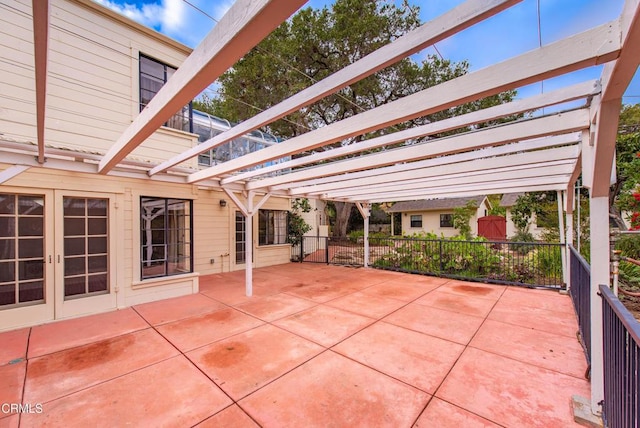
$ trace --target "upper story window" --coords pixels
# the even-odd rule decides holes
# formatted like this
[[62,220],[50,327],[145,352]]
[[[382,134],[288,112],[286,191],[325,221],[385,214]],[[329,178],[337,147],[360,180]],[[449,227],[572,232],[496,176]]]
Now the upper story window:
[[421,228],[422,226],[422,215],[411,215],[410,220],[410,227],[413,228]]
[[[140,83],[140,112],[145,107],[161,88],[175,72],[175,68],[162,63],[156,60],[141,54],[139,59],[140,69],[139,77]],[[176,129],[188,132],[193,132],[192,119],[192,104],[189,103],[169,119],[165,126]]]

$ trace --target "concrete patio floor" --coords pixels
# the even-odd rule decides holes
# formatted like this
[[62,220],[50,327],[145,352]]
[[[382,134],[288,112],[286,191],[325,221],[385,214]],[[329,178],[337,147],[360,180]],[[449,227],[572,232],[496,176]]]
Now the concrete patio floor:
[[200,280],[200,293],[92,316],[0,333],[0,403],[31,404],[31,413],[13,414],[0,411],[0,427],[84,426],[269,427],[374,427],[572,427],[571,395],[589,396],[590,386],[584,378],[587,363],[576,337],[577,324],[570,299],[556,292],[466,282],[369,269],[307,264],[273,266],[254,270],[254,298],[244,296],[244,272],[204,276]]

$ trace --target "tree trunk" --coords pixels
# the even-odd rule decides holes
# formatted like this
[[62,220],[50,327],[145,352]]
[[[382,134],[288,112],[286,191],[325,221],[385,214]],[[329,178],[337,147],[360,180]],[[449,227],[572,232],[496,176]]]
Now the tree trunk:
[[332,232],[332,237],[342,238],[346,237],[347,233],[347,228],[349,219],[353,204],[352,203],[340,202],[335,201],[334,204],[336,212],[336,216],[334,226]]

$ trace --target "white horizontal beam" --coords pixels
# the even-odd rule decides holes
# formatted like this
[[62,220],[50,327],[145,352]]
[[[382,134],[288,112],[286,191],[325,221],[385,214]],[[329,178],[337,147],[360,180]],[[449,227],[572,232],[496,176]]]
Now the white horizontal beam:
[[557,187],[553,190],[561,190],[565,188],[570,174],[545,177],[541,177],[522,179],[517,179],[494,183],[469,184],[458,186],[444,186],[437,188],[424,189],[424,191],[418,190],[384,193],[375,193],[365,194],[339,199],[353,201],[378,201],[382,199],[385,201],[391,201],[410,200],[423,199],[437,195],[447,195],[450,193],[464,194],[468,192],[479,192],[483,194],[508,193],[504,189],[516,187],[523,188],[534,187],[544,185],[552,185]]
[[173,115],[189,102],[300,7],[306,0],[236,0],[228,11],[178,69],[172,77],[160,90],[109,150],[99,165],[99,173],[107,173]]
[[317,194],[333,190],[344,189],[361,186],[381,186],[389,183],[402,182],[406,180],[436,178],[458,174],[469,174],[480,171],[494,170],[498,171],[500,168],[520,166],[534,165],[555,160],[575,159],[579,152],[579,148],[576,145],[565,147],[534,151],[529,153],[519,153],[495,157],[487,157],[455,163],[446,162],[445,164],[422,168],[395,172],[381,171],[376,175],[362,178],[350,178],[337,182],[325,183],[309,186],[294,187],[289,192],[291,196]]
[[279,171],[297,167],[382,147],[412,139],[441,133],[496,119],[539,109],[545,107],[594,95],[600,91],[600,85],[598,81],[592,80],[568,87],[499,105],[432,123],[385,135],[361,142],[313,154],[274,165],[234,175],[221,180],[222,184],[234,182]]
[[[372,203],[395,202],[427,199],[442,198],[464,197],[477,196],[498,193],[494,190],[487,192],[487,189],[481,189],[479,190],[458,191],[454,192],[449,190],[439,192],[418,194],[412,196],[400,197],[396,197],[392,194],[388,195],[380,195],[372,197],[367,201]],[[557,190],[562,189],[565,183],[542,184],[519,186],[515,185],[511,186],[504,185],[500,190],[501,192],[508,193],[528,192]],[[355,200],[347,199],[341,199],[345,202],[355,202]]]
[[272,107],[220,134],[164,162],[150,170],[150,175],[163,171],[172,166],[270,123],[370,75],[398,61],[473,25],[521,1],[517,0],[470,0],[434,19],[366,56]]
[[531,165],[524,165],[512,166],[491,170],[475,171],[463,173],[438,176],[434,178],[409,179],[378,186],[372,186],[368,185],[325,192],[323,198],[330,199],[344,197],[354,197],[359,194],[376,193],[387,193],[415,189],[428,189],[437,187],[462,185],[470,183],[477,184],[508,180],[529,177],[542,177],[550,175],[572,174],[575,160],[556,161]]
[[[367,170],[353,172],[296,182],[293,186],[316,186],[329,185],[336,182],[352,181],[362,178],[372,179],[400,172],[421,170],[435,166],[453,164],[466,161],[501,156],[520,152],[535,151],[563,145],[572,144],[581,141],[581,133],[572,133],[555,136],[526,140],[514,143],[472,151],[407,163],[400,163],[395,165]],[[287,183],[269,187],[275,190],[292,189],[292,183]]]
[[[97,163],[81,162],[69,159],[68,156],[76,155],[79,160],[85,155],[92,156],[92,155],[81,153],[69,153],[63,158],[55,158],[49,152],[45,164],[39,164],[32,154],[17,153],[0,150],[0,164],[7,164],[22,165],[33,168],[51,169],[52,170],[81,173],[96,174],[98,169]],[[186,176],[174,174],[162,174],[152,177],[148,176],[146,170],[141,170],[135,166],[129,167],[122,165],[113,170],[110,175],[116,177],[130,178],[158,182],[177,183],[186,184]],[[222,190],[217,181],[208,181],[210,180],[199,183],[200,186],[216,190]],[[233,185],[224,186],[235,191],[240,191],[244,190],[240,186],[231,184]],[[273,194],[289,197],[284,191],[277,191]]]
[[618,55],[620,47],[620,36],[619,24],[617,20],[534,50],[511,59],[465,75],[381,106],[253,153],[240,157],[192,174],[189,178],[190,183],[211,177],[216,177],[270,161],[288,156],[402,122],[507,90],[589,66],[595,65],[615,59]]
[[589,109],[581,109],[568,112],[527,120],[520,121],[444,138],[364,156],[353,158],[279,176],[253,181],[246,184],[247,189],[269,188],[276,185],[338,174],[350,171],[363,170],[381,166],[461,152],[508,143],[515,141],[556,134],[573,132],[589,127]]

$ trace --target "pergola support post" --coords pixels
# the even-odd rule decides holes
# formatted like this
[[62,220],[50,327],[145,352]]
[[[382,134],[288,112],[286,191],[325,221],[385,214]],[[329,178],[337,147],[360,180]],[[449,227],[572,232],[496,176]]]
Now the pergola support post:
[[246,224],[245,233],[245,281],[246,297],[252,297],[253,281],[253,219],[254,215],[266,202],[270,198],[271,193],[265,194],[259,202],[255,206],[253,200],[256,192],[250,190],[246,194],[246,204],[243,204],[237,196],[231,191],[229,189],[223,188],[224,191],[240,210],[245,217]]
[[602,402],[604,398],[603,324],[602,301],[599,295],[599,284],[609,284],[610,259],[609,236],[609,228],[604,225],[609,225],[609,196],[601,196],[595,197],[591,194],[590,201],[590,242],[591,278],[590,287],[591,339],[591,408],[593,413],[599,415],[602,411]]
[[567,251],[565,234],[563,200],[564,191],[557,191],[558,216],[559,228],[559,238],[561,246],[561,261],[562,267],[563,281],[565,288],[569,281],[567,267],[567,258],[566,260]]
[[369,257],[370,253],[369,242],[369,231],[370,209],[370,204],[357,202],[356,205],[364,220],[364,234],[363,238],[364,242],[364,250],[363,265],[365,268],[369,266]]

